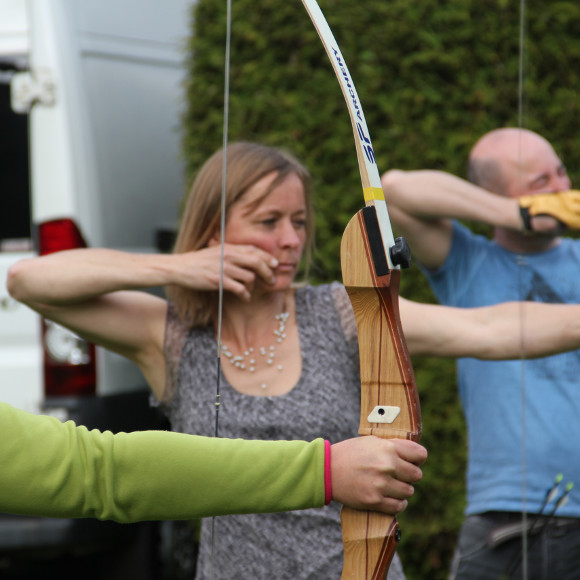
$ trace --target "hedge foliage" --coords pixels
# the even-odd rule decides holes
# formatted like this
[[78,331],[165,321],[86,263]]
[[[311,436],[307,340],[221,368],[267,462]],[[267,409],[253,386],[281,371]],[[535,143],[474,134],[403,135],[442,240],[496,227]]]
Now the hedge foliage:
[[[362,101],[380,169],[434,168],[463,176],[469,148],[480,135],[495,127],[523,125],[546,135],[566,162],[573,182],[580,178],[580,149],[575,146],[579,127],[578,100],[580,61],[580,6],[573,0],[529,0],[525,6],[522,98],[518,89],[520,65],[520,2],[516,0],[390,0],[386,1],[320,0],[320,5],[341,48]],[[344,100],[325,52],[301,2],[273,0],[233,0],[229,140],[254,140],[292,150],[310,169],[315,180],[317,217],[317,267],[310,277],[320,281],[340,279],[339,242],[347,221],[363,204],[351,126]],[[465,427],[456,395],[453,361],[417,358],[414,362],[422,403],[424,427],[423,441],[431,454],[415,497],[401,518],[404,535],[400,551],[409,580],[446,578],[464,506]],[[225,0],[198,0],[192,14],[192,33],[188,51],[187,111],[184,121],[184,150],[189,178],[222,143],[225,19]],[[417,301],[433,300],[420,271],[414,267],[403,275],[402,294]]]

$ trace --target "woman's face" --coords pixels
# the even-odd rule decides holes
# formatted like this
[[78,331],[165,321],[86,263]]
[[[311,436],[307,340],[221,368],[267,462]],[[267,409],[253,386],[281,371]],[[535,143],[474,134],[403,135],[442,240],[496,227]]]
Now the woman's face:
[[294,279],[301,259],[306,237],[306,226],[307,210],[302,182],[295,173],[290,174],[256,205],[256,200],[262,197],[269,186],[278,175],[274,172],[264,177],[253,185],[231,208],[228,213],[225,234],[225,243],[253,245],[267,252],[277,259],[279,264],[275,270],[276,282],[274,286],[269,286],[270,291],[288,287]]

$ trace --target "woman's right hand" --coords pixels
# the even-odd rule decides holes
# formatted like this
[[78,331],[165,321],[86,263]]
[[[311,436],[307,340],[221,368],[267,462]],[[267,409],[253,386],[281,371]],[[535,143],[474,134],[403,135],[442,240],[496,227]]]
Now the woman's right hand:
[[[278,262],[272,255],[254,246],[248,245],[225,244],[223,250],[223,284],[224,290],[231,292],[244,300],[248,301],[257,278],[270,285],[275,283],[275,272]],[[177,284],[193,289],[210,291],[219,289],[222,258],[222,247],[215,242],[210,241],[209,247],[200,250],[179,254],[173,254],[171,258],[179,263]]]

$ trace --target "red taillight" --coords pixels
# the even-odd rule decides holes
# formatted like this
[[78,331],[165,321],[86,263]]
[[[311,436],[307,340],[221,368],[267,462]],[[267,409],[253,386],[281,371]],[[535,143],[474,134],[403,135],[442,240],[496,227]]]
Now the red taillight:
[[48,354],[45,345],[44,352],[44,383],[46,396],[71,396],[94,395],[96,391],[96,381],[95,348],[93,344],[87,343],[87,352],[90,358],[89,362],[77,364],[53,361]]
[[[45,396],[67,396],[94,395],[96,391],[96,365],[95,346],[85,341],[68,330],[47,320],[43,320],[42,327],[44,366]],[[72,219],[59,219],[41,223],[38,229],[39,254],[44,255],[60,251],[87,247],[79,228]]]
[[44,255],[60,251],[88,247],[79,229],[73,220],[69,219],[59,219],[42,223],[39,227],[39,235],[38,239],[39,245],[39,254]]

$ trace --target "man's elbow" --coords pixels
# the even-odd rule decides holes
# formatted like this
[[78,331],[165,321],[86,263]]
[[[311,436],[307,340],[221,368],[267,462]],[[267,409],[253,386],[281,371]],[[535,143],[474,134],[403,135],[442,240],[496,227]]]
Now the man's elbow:
[[385,194],[398,191],[400,184],[404,181],[406,172],[402,170],[396,169],[391,169],[382,175],[381,180],[382,187]]

